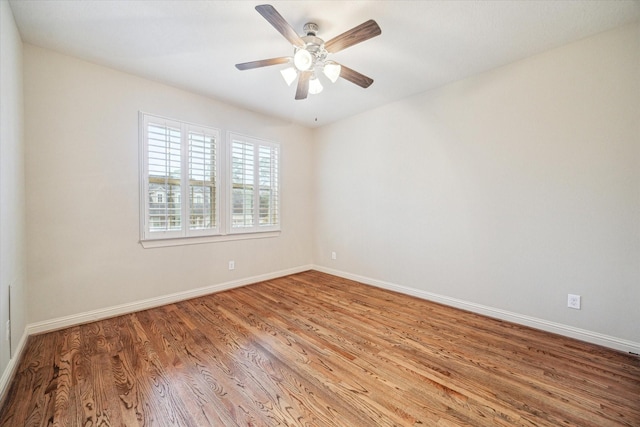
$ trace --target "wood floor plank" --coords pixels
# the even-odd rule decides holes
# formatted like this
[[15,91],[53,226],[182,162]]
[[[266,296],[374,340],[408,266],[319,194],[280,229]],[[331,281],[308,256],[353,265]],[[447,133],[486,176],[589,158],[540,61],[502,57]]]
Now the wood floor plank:
[[640,426],[640,359],[632,355],[415,298],[314,271],[311,271],[29,338],[16,375],[0,409],[0,426],[349,426],[627,426]]

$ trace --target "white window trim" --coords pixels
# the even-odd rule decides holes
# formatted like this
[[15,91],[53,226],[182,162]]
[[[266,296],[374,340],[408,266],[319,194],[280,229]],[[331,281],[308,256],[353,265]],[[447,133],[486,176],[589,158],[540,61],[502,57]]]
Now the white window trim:
[[[257,229],[245,230],[231,230],[231,193],[228,189],[231,173],[231,159],[230,155],[231,135],[253,140],[264,144],[277,146],[279,150],[280,144],[240,134],[236,132],[227,132],[225,141],[222,137],[222,132],[216,128],[184,122],[145,112],[139,110],[139,223],[140,236],[139,242],[143,248],[154,248],[241,240],[271,238],[281,236],[281,179],[278,179],[279,210],[279,222],[277,227],[264,227]],[[148,193],[148,174],[146,162],[146,141],[145,137],[147,117],[153,118],[177,125],[186,125],[195,128],[214,129],[218,131],[217,140],[217,168],[218,172],[217,189],[218,200],[216,204],[218,223],[218,228],[214,234],[209,233],[200,235],[192,230],[190,235],[185,235],[153,232],[154,236],[147,236],[148,207],[147,203]],[[187,173],[186,169],[182,174],[182,180]],[[280,164],[278,164],[278,172],[281,176]],[[184,213],[185,207],[183,211],[183,218],[187,218]],[[188,147],[182,149],[188,152]],[[182,200],[186,195],[181,195]]]
[[281,232],[276,230],[275,232],[258,232],[242,234],[225,234],[214,236],[186,237],[187,238],[172,238],[145,240],[141,240],[140,243],[144,249],[189,245],[202,244],[231,241],[257,239],[272,238],[280,236]]

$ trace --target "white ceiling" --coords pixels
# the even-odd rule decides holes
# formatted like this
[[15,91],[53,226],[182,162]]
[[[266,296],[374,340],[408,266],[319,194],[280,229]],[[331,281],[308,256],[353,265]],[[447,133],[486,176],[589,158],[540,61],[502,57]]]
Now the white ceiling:
[[266,2],[246,1],[116,1],[98,0],[72,1],[12,0],[10,4],[23,41],[206,95],[240,107],[276,116],[311,127],[320,126],[387,103],[440,86],[639,19],[640,0],[541,1],[270,1],[295,30],[302,32],[303,24],[310,21],[319,24],[319,37],[327,40],[369,19],[375,19],[383,30],[381,35],[337,53],[332,58],[374,79],[374,84],[366,90],[340,78],[334,85],[325,79],[322,93],[301,101],[294,100],[295,86],[287,87],[279,73],[280,65],[239,72],[233,64],[293,54],[291,46],[253,7]]

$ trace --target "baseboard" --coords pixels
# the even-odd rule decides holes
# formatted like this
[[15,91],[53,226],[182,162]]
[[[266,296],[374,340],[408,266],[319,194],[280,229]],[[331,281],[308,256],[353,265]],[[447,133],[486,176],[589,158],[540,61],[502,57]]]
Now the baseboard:
[[17,369],[27,342],[28,335],[25,329],[22,335],[15,350],[13,355],[10,360],[1,377],[0,378],[0,408],[4,401],[5,396],[10,386],[11,382],[14,377],[16,369]]
[[312,269],[311,264],[298,267],[240,279],[223,283],[148,299],[101,309],[34,323],[27,325],[26,332],[27,336],[49,332],[69,327],[127,314],[177,302],[231,289],[263,281],[298,273]]
[[322,272],[355,281],[427,300],[462,309],[486,316],[519,324],[550,332],[618,350],[640,354],[640,343],[626,340],[574,327],[499,309],[437,294],[388,282],[382,281],[321,266],[314,265],[313,269]]

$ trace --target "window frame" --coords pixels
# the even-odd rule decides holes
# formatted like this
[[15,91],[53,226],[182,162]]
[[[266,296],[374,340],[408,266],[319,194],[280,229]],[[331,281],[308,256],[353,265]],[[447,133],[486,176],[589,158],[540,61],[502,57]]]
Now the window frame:
[[[139,112],[140,179],[140,242],[148,241],[191,238],[195,237],[220,235],[222,231],[220,209],[221,172],[222,156],[221,150],[222,144],[220,130],[209,126],[198,125],[167,118],[149,113]],[[149,147],[149,140],[148,135],[149,127],[154,124],[160,127],[171,127],[180,130],[180,173],[179,177],[180,195],[180,229],[176,230],[155,231],[151,230],[150,184],[150,168],[148,159]],[[204,134],[213,137],[215,142],[214,179],[214,192],[217,199],[214,208],[215,225],[209,228],[191,228],[190,224],[192,208],[189,193],[191,187],[190,172],[190,139],[191,134]],[[163,199],[169,200],[169,194],[164,194]]]
[[[139,111],[139,225],[140,234],[139,242],[143,248],[152,248],[251,239],[271,238],[281,235],[281,144],[229,131],[224,134],[220,129],[210,126],[199,125],[165,117],[155,114]],[[277,152],[277,225],[237,229],[232,228],[232,170],[231,155],[233,137],[239,138],[276,148]],[[149,187],[148,144],[148,126],[150,122],[179,126],[181,131],[181,189],[179,197],[181,202],[181,227],[180,231],[151,232],[148,200],[150,196]],[[216,132],[216,158],[215,162],[216,172],[215,193],[217,197],[215,204],[217,224],[215,229],[189,230],[190,219],[188,203],[190,203],[188,174],[189,158],[189,130],[204,130]],[[164,198],[168,198],[168,194],[163,194]]]
[[[226,226],[227,233],[233,235],[252,233],[281,232],[281,181],[280,177],[281,173],[281,147],[279,143],[242,134],[237,132],[228,131],[225,146],[227,150],[226,156],[227,164],[225,189],[227,190],[226,205],[226,213],[228,220]],[[234,207],[234,197],[233,190],[234,186],[233,177],[233,145],[235,141],[250,145],[254,147],[253,188],[260,188],[260,165],[259,161],[260,151],[260,147],[267,147],[276,152],[276,168],[275,172],[276,176],[275,189],[276,196],[275,209],[277,217],[277,222],[264,225],[260,225],[260,191],[254,192],[253,199],[253,203],[254,209],[252,226],[234,227],[233,223]]]

